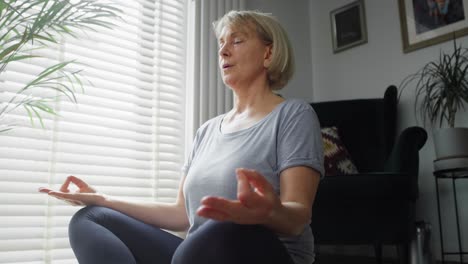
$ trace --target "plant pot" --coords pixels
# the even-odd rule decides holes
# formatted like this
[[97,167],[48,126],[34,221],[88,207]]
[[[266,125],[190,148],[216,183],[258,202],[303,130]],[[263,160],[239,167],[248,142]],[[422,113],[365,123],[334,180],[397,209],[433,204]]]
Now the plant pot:
[[468,128],[462,128],[446,128],[440,129],[434,132],[434,143],[436,158],[434,165],[436,170],[445,169],[452,169],[457,168],[468,167]]

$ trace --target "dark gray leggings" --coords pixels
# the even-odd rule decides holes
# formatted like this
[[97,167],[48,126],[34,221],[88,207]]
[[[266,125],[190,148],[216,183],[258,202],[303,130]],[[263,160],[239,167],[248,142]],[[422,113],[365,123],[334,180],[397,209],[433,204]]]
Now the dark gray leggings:
[[105,207],[89,206],[78,211],[71,220],[69,227],[70,242],[74,252],[80,264],[171,264],[264,264],[294,264],[285,247],[273,232],[264,227],[256,225],[241,225],[225,222],[209,221],[202,226],[185,240],[158,228],[144,223],[114,210]]

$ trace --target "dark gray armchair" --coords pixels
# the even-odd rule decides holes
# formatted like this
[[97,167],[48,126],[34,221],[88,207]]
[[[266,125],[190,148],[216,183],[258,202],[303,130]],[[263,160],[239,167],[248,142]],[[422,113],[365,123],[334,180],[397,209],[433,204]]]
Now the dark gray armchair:
[[[359,245],[366,244],[375,246],[377,260],[381,264],[382,252],[382,245],[388,244],[397,245],[402,249],[407,249],[409,244],[414,224],[414,207],[418,194],[418,183],[419,151],[426,142],[427,134],[422,127],[410,127],[403,130],[399,135],[395,137],[397,97],[397,88],[390,85],[382,98],[336,101],[315,103],[311,103],[318,116],[322,127],[329,126],[337,126],[342,140],[353,159],[360,174],[326,176],[320,183],[313,209],[313,214],[311,224],[317,245]],[[405,250],[400,257],[404,260],[409,259]],[[320,254],[317,259],[320,264]]]

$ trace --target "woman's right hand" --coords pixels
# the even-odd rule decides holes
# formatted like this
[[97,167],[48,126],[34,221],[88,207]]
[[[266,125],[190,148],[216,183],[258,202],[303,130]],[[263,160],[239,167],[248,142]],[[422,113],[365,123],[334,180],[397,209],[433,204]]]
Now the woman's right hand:
[[[44,187],[39,188],[39,192],[45,193],[51,196],[64,201],[73,205],[95,205],[99,203],[105,199],[104,195],[100,194],[91,186],[79,178],[75,176],[68,176],[66,180],[62,185],[59,191],[55,191],[51,189]],[[72,193],[71,193],[69,188],[71,183],[78,187],[78,190]]]

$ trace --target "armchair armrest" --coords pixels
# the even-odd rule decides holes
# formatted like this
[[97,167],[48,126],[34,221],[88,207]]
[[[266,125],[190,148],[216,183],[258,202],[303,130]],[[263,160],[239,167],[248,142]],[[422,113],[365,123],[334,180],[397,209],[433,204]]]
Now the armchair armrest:
[[385,164],[384,169],[385,171],[402,173],[407,173],[410,177],[413,199],[417,199],[418,195],[418,184],[419,162],[419,151],[424,145],[427,139],[427,132],[421,127],[413,126],[415,127],[409,127],[403,130],[399,136],[394,146],[390,155]]

